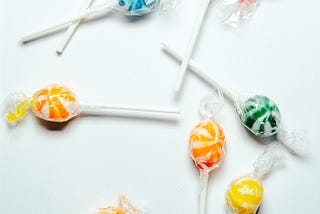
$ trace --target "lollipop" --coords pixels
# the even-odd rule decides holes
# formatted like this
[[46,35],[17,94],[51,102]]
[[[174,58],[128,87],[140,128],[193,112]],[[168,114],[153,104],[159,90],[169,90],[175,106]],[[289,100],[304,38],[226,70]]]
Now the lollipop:
[[[256,95],[252,97],[246,98],[242,98],[236,95],[229,90],[223,87],[214,80],[201,69],[195,62],[191,60],[189,64],[189,69],[206,81],[215,87],[221,90],[222,93],[234,103],[237,112],[241,122],[250,132],[257,136],[261,137],[265,137],[276,136],[278,141],[282,143],[291,153],[296,154],[305,152],[305,144],[308,140],[304,132],[294,132],[291,130],[284,130],[280,123],[281,121],[281,115],[279,109],[275,103],[269,98],[265,96],[261,95]],[[173,49],[163,43],[163,47],[167,53],[168,53],[174,58],[179,61],[183,59],[181,55]]]
[[263,187],[261,181],[266,175],[270,173],[277,163],[282,157],[280,149],[279,144],[272,144],[266,148],[266,149],[258,158],[255,163],[253,172],[247,175],[242,176],[232,181],[227,191],[226,196],[226,201],[228,212],[230,214],[255,214],[257,211],[262,201],[263,197]]
[[52,122],[65,122],[81,114],[94,115],[98,115],[106,113],[115,114],[113,111],[119,111],[122,113],[143,113],[147,117],[155,114],[178,115],[179,111],[175,109],[156,108],[148,107],[120,106],[122,105],[95,105],[80,103],[76,95],[69,89],[66,86],[57,84],[52,84],[38,91],[30,98],[21,93],[14,93],[8,96],[5,103],[7,123],[14,124],[25,116],[30,106],[35,116],[44,120]]
[[44,37],[62,30],[68,28],[65,36],[62,40],[57,49],[57,54],[62,54],[64,50],[71,38],[74,33],[81,22],[89,19],[93,19],[96,17],[101,16],[113,10],[118,11],[127,16],[142,16],[152,12],[159,2],[161,7],[165,7],[169,5],[174,5],[168,2],[174,0],[109,0],[102,4],[95,6],[91,6],[94,0],[87,0],[87,1],[80,13],[80,15],[74,18],[46,29],[22,38],[22,43],[27,43],[40,38]]
[[[206,108],[200,113],[207,118],[198,124],[195,128],[192,129],[189,140],[189,146],[190,154],[196,166],[200,172],[200,177],[199,214],[205,214],[206,206],[206,200],[208,181],[210,171],[220,166],[225,154],[225,143],[226,145],[225,136],[223,130],[217,122],[216,123],[212,116],[212,111],[210,111],[210,108]],[[203,106],[207,105],[205,98],[200,105],[202,105],[201,109],[203,110]]]
[[137,214],[141,213],[125,196],[121,195],[120,194],[117,207],[111,206],[109,206],[105,208],[100,208],[94,211],[92,214]]

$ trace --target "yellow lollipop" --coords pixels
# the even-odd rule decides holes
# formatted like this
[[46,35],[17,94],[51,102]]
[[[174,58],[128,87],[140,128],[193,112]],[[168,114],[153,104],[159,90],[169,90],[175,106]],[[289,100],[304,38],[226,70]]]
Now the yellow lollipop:
[[282,156],[282,152],[280,152],[281,147],[278,143],[273,143],[265,149],[265,150],[258,158],[254,164],[254,170],[252,174],[246,175],[238,178],[232,181],[227,191],[226,196],[226,203],[228,210],[229,214],[256,214],[257,211],[263,199],[263,187],[260,181],[265,176],[270,173]]

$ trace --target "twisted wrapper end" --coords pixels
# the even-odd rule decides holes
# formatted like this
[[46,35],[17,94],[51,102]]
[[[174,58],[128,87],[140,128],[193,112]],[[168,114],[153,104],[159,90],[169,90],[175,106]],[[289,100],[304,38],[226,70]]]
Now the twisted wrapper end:
[[305,156],[308,152],[308,150],[310,142],[309,133],[305,130],[287,130],[279,129],[277,133],[277,140],[283,144],[284,146],[291,154],[299,156]]
[[276,141],[275,141],[266,148],[263,152],[257,159],[254,164],[254,168],[253,175],[260,180],[264,178],[269,175],[272,170],[276,167],[283,158],[284,154],[282,150],[282,146]]
[[31,98],[27,97],[24,93],[20,92],[14,92],[16,93],[12,93],[7,96],[4,102],[4,109],[3,109],[7,122],[11,125],[15,125],[21,120],[22,120],[27,113],[31,104]]

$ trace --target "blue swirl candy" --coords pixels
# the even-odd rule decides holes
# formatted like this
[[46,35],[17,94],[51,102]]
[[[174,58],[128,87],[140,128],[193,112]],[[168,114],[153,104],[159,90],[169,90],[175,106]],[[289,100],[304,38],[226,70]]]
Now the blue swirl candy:
[[120,6],[125,9],[125,14],[128,15],[139,16],[144,15],[151,12],[156,4],[158,0],[119,0],[119,6]]

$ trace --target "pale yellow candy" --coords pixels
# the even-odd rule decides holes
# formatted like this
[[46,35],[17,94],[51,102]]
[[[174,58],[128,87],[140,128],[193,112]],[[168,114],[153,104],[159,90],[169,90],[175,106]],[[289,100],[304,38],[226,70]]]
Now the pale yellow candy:
[[260,182],[254,176],[248,175],[249,176],[244,176],[232,181],[227,192],[226,199],[228,209],[230,214],[255,214],[259,207],[261,203],[263,196],[263,188]]
[[8,122],[8,123],[12,124],[21,119],[24,117],[28,110],[30,102],[30,99],[27,97],[22,93],[14,93],[12,94],[11,94],[6,98],[5,103],[6,118]]

